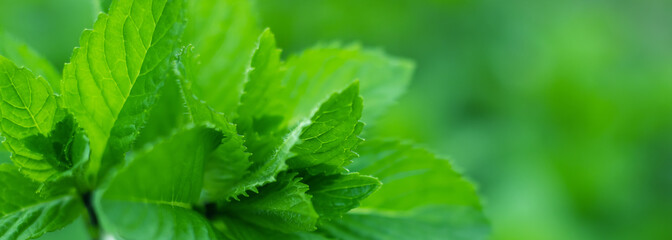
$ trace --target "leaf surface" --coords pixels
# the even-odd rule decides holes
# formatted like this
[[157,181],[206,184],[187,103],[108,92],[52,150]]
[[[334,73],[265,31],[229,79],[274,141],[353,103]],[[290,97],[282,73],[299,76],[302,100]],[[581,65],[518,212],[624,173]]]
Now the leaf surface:
[[70,111],[89,136],[91,149],[91,158],[88,171],[95,183],[96,176],[123,159],[123,154],[130,150],[132,142],[137,136],[146,119],[148,111],[155,101],[155,96],[170,68],[170,58],[178,48],[178,41],[184,25],[183,0],[120,0],[112,2],[108,13],[101,13],[95,23],[93,29],[84,31],[80,39],[80,47],[74,50],[70,63],[65,66],[62,86],[64,101]]
[[333,94],[326,102],[322,103],[318,111],[314,113],[311,119],[310,125],[303,129],[300,138],[300,143],[292,147],[292,152],[296,155],[286,161],[291,169],[301,169],[305,168],[310,174],[317,174],[321,173],[332,174],[346,171],[344,167],[352,162],[351,160],[358,155],[353,150],[363,141],[358,136],[365,124],[358,122],[362,115],[362,99],[359,95],[359,82],[354,82],[346,89],[339,93]]
[[189,2],[189,21],[185,33],[185,41],[194,45],[201,64],[196,66],[193,80],[195,93],[215,109],[228,115],[233,114],[240,100],[246,71],[254,50],[256,41],[261,31],[253,9],[252,2],[247,0],[194,0]]
[[104,228],[117,236],[127,239],[211,239],[215,238],[212,228],[205,218],[191,209],[192,205],[198,202],[203,184],[203,170],[204,158],[215,149],[221,140],[221,133],[210,128],[200,127],[194,127],[179,132],[149,149],[134,156],[132,161],[118,172],[105,188],[96,193],[96,211],[100,217]]
[[151,111],[147,125],[141,133],[135,147],[141,147],[146,144],[150,144],[160,138],[168,136],[175,130],[190,124],[201,124],[205,123],[212,124],[223,133],[222,143],[215,152],[206,158],[204,189],[201,200],[208,201],[224,200],[231,197],[231,192],[246,173],[248,168],[251,164],[249,160],[250,153],[246,152],[246,148],[243,144],[243,137],[237,134],[236,126],[231,123],[224,114],[215,110],[195,95],[193,91],[193,80],[196,75],[193,71],[197,70],[198,56],[194,54],[194,47],[190,45],[183,48],[173,61],[173,79],[165,82],[165,86],[159,91],[160,96],[156,105]]
[[40,240],[61,240],[65,239],[72,240],[90,240],[91,238],[90,234],[83,217],[80,217],[72,223],[62,229],[52,232],[47,233],[38,238]]
[[9,59],[17,65],[30,69],[37,75],[45,78],[50,85],[52,89],[56,94],[60,93],[61,73],[47,60],[36,51],[26,44],[14,36],[4,31],[0,30],[0,55],[2,55]]
[[430,152],[424,149],[415,147],[412,145],[391,140],[368,140],[359,147],[358,152],[362,155],[348,167],[350,170],[377,177],[383,184],[380,190],[362,202],[362,207],[389,210],[409,210],[419,206],[440,204],[466,206],[480,209],[481,207],[476,191],[473,185],[454,170],[448,160],[438,158]]
[[274,116],[262,115],[268,109],[282,109],[281,107],[273,104],[283,102],[270,99],[276,94],[282,94],[278,91],[279,81],[275,76],[279,62],[279,50],[276,49],[274,35],[267,29],[260,36],[251,63],[252,68],[247,76],[246,89],[241,98],[241,105],[238,109],[237,128],[238,132],[246,137],[245,145],[252,154],[249,158],[252,164],[249,168],[248,173],[235,183],[229,191],[229,196],[236,198],[241,194],[247,197],[247,190],[257,192],[256,188],[276,180],[276,175],[287,168],[285,161],[291,156],[289,150],[298,141],[299,127],[289,133],[286,129],[280,127]]
[[59,171],[46,160],[42,154],[27,146],[26,139],[32,136],[40,135],[47,136],[51,131],[54,124],[54,117],[58,108],[55,96],[47,81],[41,77],[35,77],[33,73],[27,69],[18,67],[5,57],[0,56],[0,97],[2,101],[0,105],[0,128],[2,135],[5,139],[4,146],[12,153],[11,158],[14,163],[20,167],[21,172],[38,181],[43,181]]
[[488,222],[484,216],[474,186],[455,171],[447,160],[438,158],[426,150],[392,140],[366,140],[358,150],[361,155],[348,169],[379,178],[383,185],[378,191],[362,201],[360,207],[345,215],[342,219],[325,224],[323,230],[335,238],[362,239],[486,239],[489,233]]
[[358,173],[351,173],[347,174],[326,176],[317,176],[305,181],[310,187],[308,194],[313,195],[312,202],[316,211],[320,216],[320,220],[325,219],[337,219],[350,210],[359,206],[359,202],[367,197],[378,189],[381,185],[379,180],[371,176],[361,175]]
[[72,191],[43,195],[37,194],[39,184],[24,176],[18,172],[18,168],[9,164],[0,164],[0,239],[27,239],[36,238],[48,232],[60,229],[71,223],[84,212],[84,207],[80,200]]
[[218,231],[222,233],[222,239],[228,239],[232,240],[243,239],[247,239],[252,240],[257,239],[261,240],[266,239],[275,239],[298,240],[324,240],[329,239],[324,236],[316,232],[303,232],[285,233],[278,231],[261,227],[241,220],[236,218],[225,217],[221,217],[213,220],[213,225]]
[[[363,110],[363,122],[371,122],[378,116],[404,92],[410,81],[415,65],[408,60],[391,57],[379,50],[366,50],[357,45],[343,47],[339,44],[321,45],[311,48],[297,55],[292,55],[285,63],[280,60],[280,50],[276,50],[274,35],[267,29],[260,38],[258,46],[252,59],[238,113],[244,121],[246,116],[259,123],[271,123],[279,128],[293,127],[311,115],[315,109],[333,93],[346,88],[355,80],[360,80],[360,93],[367,103]],[[255,129],[268,129],[269,126],[256,126]]]
[[380,50],[370,49],[364,49],[358,45],[341,46],[340,44],[322,44],[306,50],[300,54],[289,57],[285,65],[286,69],[283,78],[283,84],[289,91],[290,101],[295,105],[288,115],[288,125],[293,125],[304,117],[310,115],[316,107],[316,103],[322,103],[331,93],[347,88],[355,79],[360,81],[360,93],[366,103],[363,109],[363,122],[370,123],[381,114],[404,93],[410,81],[414,68],[414,64],[408,60],[392,57]]
[[311,200],[311,196],[306,193],[309,186],[300,182],[301,178],[295,178],[296,174],[289,173],[280,175],[278,181],[267,185],[259,189],[259,194],[252,195],[239,201],[233,201],[225,206],[225,211],[233,214],[238,218],[259,226],[285,233],[289,233],[301,231],[312,231],[316,229],[316,224],[318,216],[313,207]]
[[392,211],[360,210],[356,209],[345,215],[342,219],[338,219],[321,226],[321,231],[331,238],[340,239],[371,239],[376,240],[399,239],[422,239],[435,240],[452,239],[461,240],[488,239],[489,229],[488,222],[479,211],[472,208],[449,206],[428,206],[404,212]]
[[185,101],[183,105],[186,109],[187,122],[196,124],[207,123],[213,123],[223,134],[222,142],[215,151],[207,157],[205,163],[203,200],[207,201],[228,199],[235,190],[239,185],[251,164],[249,160],[250,154],[246,150],[242,136],[238,135],[235,125],[229,122],[224,114],[215,110],[195,95],[192,90],[192,83],[191,79],[195,78],[193,72],[196,64],[191,47],[186,47],[180,55],[178,60],[175,63],[175,72],[177,76],[177,81],[179,85],[179,97]]

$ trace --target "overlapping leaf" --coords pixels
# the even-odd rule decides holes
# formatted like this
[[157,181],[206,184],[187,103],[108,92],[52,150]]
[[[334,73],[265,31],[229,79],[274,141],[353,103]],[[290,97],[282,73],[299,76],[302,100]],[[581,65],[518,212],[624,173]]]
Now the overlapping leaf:
[[178,40],[182,32],[184,17],[184,0],[156,0],[148,1],[135,0],[131,1],[112,1],[108,14],[100,14],[92,30],[87,30],[82,34],[79,47],[74,50],[70,63],[65,66],[62,87],[64,102],[90,138],[91,158],[89,165],[89,172],[95,180],[100,169],[105,170],[123,158],[123,154],[129,150],[133,141],[138,134],[145,121],[148,112],[155,100],[155,96],[170,68],[170,58],[178,48]]
[[214,227],[222,234],[221,239],[235,240],[242,239],[274,239],[297,240],[324,240],[329,239],[324,236],[315,232],[301,232],[285,233],[261,227],[245,221],[243,221],[237,218],[225,217],[216,218],[213,222]]
[[63,228],[82,214],[84,210],[84,206],[73,191],[65,191],[53,192],[41,195],[36,193],[39,187],[39,184],[24,176],[18,172],[18,168],[9,164],[0,164],[0,239],[29,239],[39,237],[45,233]]
[[463,240],[488,239],[489,228],[488,223],[480,211],[470,208],[452,206],[427,206],[408,211],[384,211],[367,209],[363,210],[357,209],[341,218],[321,226],[321,231],[330,238],[341,239],[372,239],[376,240],[399,239],[420,239],[437,240],[450,239]]
[[248,65],[255,47],[256,40],[261,32],[257,22],[256,15],[253,11],[252,2],[247,0],[194,0],[189,2],[189,21],[185,33],[185,41],[194,45],[200,60],[201,64],[196,67],[193,80],[195,93],[217,110],[228,115],[233,114],[239,102]]
[[287,60],[286,67],[287,69],[282,83],[292,90],[290,95],[296,106],[289,120],[290,124],[299,121],[314,110],[316,102],[322,102],[329,94],[347,87],[354,79],[359,79],[361,83],[360,92],[366,104],[363,110],[363,120],[366,124],[371,122],[382,113],[404,92],[410,81],[414,66],[410,61],[389,56],[379,50],[366,50],[357,45],[343,47],[339,44],[331,44],[327,45],[320,45],[306,50],[299,55],[292,56]]
[[362,110],[362,99],[359,95],[359,82],[355,82],[346,89],[339,93],[335,93],[325,102],[320,107],[312,116],[310,125],[303,129],[300,138],[300,143],[292,147],[292,151],[296,155],[286,161],[291,169],[306,169],[309,173],[314,174],[324,173],[331,174],[345,171],[345,166],[351,163],[351,159],[358,155],[353,151],[362,140],[358,135],[362,130],[364,124],[359,121]]
[[311,187],[308,193],[313,196],[312,200],[315,210],[319,214],[321,219],[337,219],[350,210],[359,206],[359,202],[367,197],[378,189],[381,185],[380,181],[374,177],[362,175],[358,173],[351,173],[347,174],[326,176],[316,176],[305,182]]
[[246,137],[246,145],[249,151],[253,153],[250,157],[251,165],[248,172],[240,181],[236,183],[229,195],[234,198],[240,195],[247,195],[247,191],[256,191],[257,187],[275,181],[275,176],[288,167],[285,162],[290,156],[290,149],[298,140],[298,134],[302,131],[299,127],[288,133],[287,129],[280,127],[274,114],[268,114],[270,110],[282,110],[283,101],[275,101],[268,98],[281,94],[278,75],[276,74],[279,62],[279,50],[276,49],[274,37],[270,31],[266,29],[259,38],[258,44],[253,56],[251,65],[253,69],[248,74],[244,93],[241,98],[241,105],[238,109],[238,132]]
[[313,231],[317,222],[318,216],[313,207],[311,200],[311,196],[305,193],[308,189],[308,185],[301,183],[299,178],[294,177],[297,174],[284,174],[280,176],[278,181],[267,185],[259,189],[259,193],[246,198],[228,203],[225,207],[225,211],[232,213],[238,218],[258,226],[286,233],[302,231]]
[[126,166],[110,181],[108,186],[96,193],[96,210],[105,229],[118,236],[127,239],[214,239],[215,235],[206,219],[198,213],[190,209],[193,204],[197,203],[200,197],[203,181],[204,158],[213,151],[221,140],[221,133],[211,128],[199,127],[194,127],[178,132],[170,138],[159,143],[149,149],[134,156],[132,161]]
[[452,239],[485,239],[489,232],[488,224],[481,210],[481,206],[473,185],[452,169],[448,160],[438,158],[426,150],[395,141],[371,140],[364,143],[359,149],[360,156],[348,169],[378,177],[383,184],[380,190],[360,202],[362,209],[346,214],[343,219],[326,224],[322,229],[331,236],[338,238],[361,239],[441,239],[445,237]]
[[209,155],[205,162],[204,183],[203,199],[208,201],[226,199],[232,196],[236,188],[240,188],[240,184],[244,177],[251,162],[249,161],[250,153],[246,152],[246,148],[243,144],[242,136],[238,135],[237,131],[235,126],[227,120],[223,113],[218,112],[196,97],[192,91],[192,83],[190,79],[194,78],[192,71],[196,69],[192,49],[188,47],[183,50],[179,58],[175,63],[175,72],[179,86],[179,96],[186,103],[182,105],[186,108],[186,122],[198,124],[205,123],[213,123],[224,135],[221,143],[215,151]]
[[57,69],[47,60],[25,43],[14,36],[4,31],[0,30],[0,55],[2,55],[9,59],[17,65],[23,67],[31,69],[36,75],[41,76],[46,79],[49,83],[52,89],[56,94],[60,93],[60,87],[61,75]]
[[[280,127],[292,127],[310,116],[313,111],[333,93],[346,88],[355,80],[359,79],[361,83],[361,95],[367,103],[363,110],[364,122],[369,122],[373,120],[398,98],[405,90],[410,81],[414,66],[410,61],[388,56],[379,50],[364,50],[358,45],[342,47],[338,44],[320,45],[309,49],[298,55],[292,55],[286,62],[282,62],[279,57],[279,50],[276,50],[274,37],[267,29],[260,39],[259,46],[251,63],[251,68],[244,91],[239,112],[241,116],[250,116],[245,111],[254,113],[254,120],[262,122],[270,122]],[[253,111],[246,109],[260,104]],[[272,102],[268,102],[268,98],[274,98]],[[245,95],[249,96],[247,101]]]
[[4,57],[0,56],[0,97],[2,101],[0,105],[0,127],[2,135],[5,139],[3,143],[12,154],[12,161],[21,168],[22,173],[38,181],[42,181],[59,171],[47,161],[42,153],[28,147],[26,139],[32,136],[40,135],[47,136],[51,131],[54,124],[54,117],[58,108],[55,96],[47,81],[41,77],[36,77],[32,72],[25,68],[20,68]]

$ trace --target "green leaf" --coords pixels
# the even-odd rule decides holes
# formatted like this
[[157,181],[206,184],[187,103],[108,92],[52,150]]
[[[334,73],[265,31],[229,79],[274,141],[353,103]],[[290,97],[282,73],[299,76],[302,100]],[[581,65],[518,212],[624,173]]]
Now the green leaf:
[[153,142],[158,138],[170,135],[171,131],[192,124],[210,123],[219,129],[224,135],[221,146],[206,159],[204,187],[202,198],[205,201],[223,200],[231,197],[231,192],[237,187],[237,183],[241,181],[251,163],[249,159],[250,153],[246,152],[246,148],[243,144],[243,138],[238,133],[235,125],[229,122],[225,115],[215,110],[195,95],[192,90],[193,85],[191,80],[196,77],[194,72],[197,68],[198,60],[193,51],[193,46],[186,46],[182,50],[173,62],[174,67],[173,75],[175,80],[166,81],[165,85],[160,91],[160,97],[156,106],[151,111],[147,125],[142,131],[136,143],[136,147]]
[[233,218],[221,216],[213,220],[213,227],[219,231],[223,235],[220,239],[229,239],[231,240],[246,239],[250,240],[257,239],[261,240],[266,239],[301,240],[326,240],[327,238],[315,232],[303,232],[285,233],[257,226],[253,224]]
[[164,81],[164,85],[157,94],[157,101],[151,109],[145,125],[140,132],[134,143],[134,149],[139,149],[148,144],[151,144],[162,138],[168,137],[177,129],[181,128],[187,120],[185,103],[184,99],[181,95],[177,81],[173,79]]
[[348,167],[350,170],[378,177],[383,184],[379,190],[361,202],[361,207],[345,215],[343,219],[325,224],[322,229],[333,237],[351,239],[485,239],[489,233],[488,223],[483,214],[474,186],[453,169],[447,160],[438,158],[426,150],[395,141],[377,140],[368,140],[361,145],[357,151],[362,155]]
[[361,207],[391,210],[409,210],[419,206],[442,204],[464,206],[480,209],[481,205],[474,186],[453,169],[449,161],[438,158],[430,152],[410,145],[390,140],[368,140],[361,145],[358,151],[362,156],[347,168],[353,171],[377,177],[383,184],[380,190],[362,202]]
[[282,141],[280,145],[276,147],[272,155],[266,159],[256,158],[254,157],[257,152],[249,158],[253,160],[259,160],[252,163],[248,170],[248,173],[243,176],[243,178],[230,184],[231,188],[226,190],[227,200],[231,198],[238,200],[238,196],[242,195],[248,197],[248,190],[257,193],[259,192],[257,188],[266,184],[274,182],[277,180],[276,176],[287,169],[286,160],[290,158],[294,155],[290,150],[298,141],[300,132],[308,123],[304,122],[286,135],[281,141]]
[[431,206],[414,209],[413,211],[399,212],[394,212],[356,209],[345,215],[342,219],[338,219],[321,226],[320,230],[330,237],[337,239],[365,239],[378,240],[401,239],[416,239],[439,240],[448,239],[463,240],[488,239],[489,229],[488,222],[479,211],[471,207],[445,206]]
[[82,160],[82,153],[84,150],[85,146],[79,142],[76,141],[77,129],[72,117],[68,117],[55,125],[54,129],[48,137],[41,135],[36,135],[26,138],[24,142],[27,147],[35,152],[42,154],[44,160],[48,162],[56,169],[61,172],[71,168],[75,164]]
[[313,195],[312,202],[316,212],[320,215],[320,219],[332,219],[339,218],[348,211],[359,206],[359,202],[367,197],[374,192],[381,186],[381,182],[374,177],[362,175],[358,173],[350,173],[348,174],[325,176],[316,176],[305,181],[310,187],[308,194]]
[[250,157],[251,165],[248,173],[228,190],[230,196],[234,198],[242,194],[246,196],[249,190],[256,192],[258,186],[275,181],[275,176],[287,168],[285,161],[291,156],[289,150],[298,139],[299,128],[289,133],[278,125],[273,116],[262,115],[272,109],[279,110],[283,108],[274,103],[283,103],[271,98],[283,93],[278,91],[279,83],[276,73],[279,62],[279,51],[275,47],[275,38],[267,28],[260,37],[251,63],[252,69],[248,74],[244,92],[241,98],[241,105],[238,109],[239,116],[236,120],[238,127],[238,132],[245,135],[248,151],[254,153]]
[[290,126],[312,112],[318,103],[323,102],[329,94],[345,88],[355,80],[359,79],[361,83],[360,92],[366,104],[363,110],[363,119],[365,123],[373,121],[405,91],[410,81],[414,67],[413,63],[407,60],[391,57],[379,50],[364,50],[358,45],[352,45],[343,47],[339,44],[330,44],[328,45],[318,45],[288,59],[286,65],[286,71],[282,82],[290,91],[291,100],[296,105],[289,120]]
[[58,171],[45,159],[43,155],[28,148],[25,141],[30,136],[49,134],[54,124],[54,116],[58,107],[54,94],[48,83],[43,78],[34,76],[32,72],[27,69],[18,67],[8,59],[0,56],[0,97],[2,101],[0,108],[0,129],[5,140],[3,144],[12,153],[11,157],[13,162],[19,166],[22,173],[38,181],[43,181]]
[[247,78],[244,88],[244,92],[241,98],[241,105],[238,109],[238,121],[241,131],[250,134],[254,132],[264,135],[271,135],[276,131],[286,126],[278,125],[280,121],[271,121],[279,118],[281,121],[289,108],[286,101],[286,91],[282,85],[282,77],[280,56],[281,51],[276,48],[275,38],[272,32],[267,28],[259,38],[258,43],[250,64],[250,70],[247,74]]
[[80,39],[80,47],[74,50],[70,63],[65,66],[62,86],[64,101],[82,128],[84,128],[90,139],[91,155],[88,172],[94,183],[98,173],[104,174],[107,169],[123,159],[123,154],[129,150],[133,141],[138,134],[146,119],[148,111],[155,101],[155,96],[170,68],[170,58],[178,48],[178,41],[182,31],[184,18],[183,10],[184,0],[155,0],[151,1],[129,0],[112,1],[108,14],[100,14],[92,30],[85,30]]
[[[398,98],[405,90],[410,81],[414,66],[410,61],[391,57],[379,50],[364,50],[358,45],[342,47],[338,44],[320,45],[305,51],[299,55],[293,55],[285,63],[280,60],[280,51],[276,49],[274,35],[267,29],[262,35],[252,60],[239,111],[240,118],[248,122],[247,127],[253,127],[257,129],[282,128],[295,126],[306,118],[323,102],[333,93],[346,88],[355,80],[361,80],[360,92],[367,105],[363,110],[364,122],[369,122],[373,120]],[[250,125],[249,121],[268,123],[271,119],[272,126],[262,126]]]
[[58,230],[64,227],[72,222],[84,212],[84,207],[79,198],[75,195],[73,191],[50,194],[42,196],[36,192],[40,185],[19,173],[17,167],[7,164],[0,164],[0,190],[2,193],[0,196],[0,239],[27,239],[36,238],[47,232]]
[[311,174],[317,174],[322,173],[331,174],[346,171],[344,167],[352,162],[351,160],[358,155],[353,150],[363,141],[358,136],[365,124],[359,122],[362,112],[362,99],[359,95],[359,82],[354,82],[346,89],[339,93],[335,93],[325,102],[320,107],[317,112],[313,114],[310,125],[303,129],[300,138],[300,144],[293,146],[291,151],[295,153],[295,156],[287,160],[290,169],[301,169],[305,168]]
[[86,225],[84,218],[80,217],[72,223],[67,226],[63,229],[52,232],[47,233],[37,239],[41,240],[60,240],[64,239],[73,240],[90,240],[91,238]]
[[278,181],[267,185],[259,189],[259,194],[244,198],[239,201],[234,201],[225,206],[225,215],[232,214],[238,218],[259,226],[286,233],[301,231],[312,231],[316,229],[315,227],[318,217],[311,202],[311,196],[305,193],[308,189],[308,185],[299,182],[302,178],[295,178],[296,174],[287,173],[279,176]]
[[242,136],[238,135],[235,125],[229,122],[223,114],[218,112],[196,97],[192,90],[192,82],[189,80],[194,78],[193,71],[196,65],[191,46],[184,48],[178,59],[175,63],[175,71],[180,93],[179,97],[184,100],[184,104],[180,104],[186,108],[187,122],[198,124],[203,123],[213,123],[224,135],[221,143],[218,147],[205,161],[204,184],[204,188],[202,199],[206,201],[217,200],[223,200],[232,197],[231,192],[237,188],[243,179],[248,169],[252,163],[249,161],[250,153],[246,152]]
[[98,215],[105,230],[126,239],[211,239],[215,238],[211,227],[205,218],[191,209],[192,204],[198,203],[202,187],[204,158],[213,151],[221,140],[221,133],[209,128],[199,127],[194,127],[176,133],[172,137],[157,144],[151,148],[132,157],[131,161],[114,176],[105,188],[96,192],[95,207]]
[[0,145],[0,164],[12,164],[10,157],[11,153],[10,153]]
[[51,63],[29,46],[12,35],[4,31],[0,30],[0,54],[6,57],[15,63],[16,65],[31,69],[36,75],[41,76],[47,80],[53,90],[56,94],[60,93],[61,74]]
[[201,63],[194,70],[194,90],[196,94],[217,110],[229,115],[233,113],[239,102],[248,65],[255,47],[255,43],[261,31],[258,25],[251,1],[245,0],[194,0],[189,2],[189,21],[185,33],[185,41],[194,45]]
[[[79,189],[88,189],[88,183],[85,177],[85,165],[89,157],[90,151],[88,139],[81,129],[73,129],[78,126],[72,125],[73,128],[71,134],[68,138],[53,138],[51,143],[48,145],[54,147],[54,153],[61,162],[72,164],[67,170],[54,174],[43,182],[38,192],[42,193],[50,190],[56,186],[65,186],[76,187]],[[67,121],[72,119],[71,117],[58,124],[57,127]],[[66,131],[59,131],[60,132],[68,132]],[[68,129],[68,127],[62,129]]]
[[98,0],[98,4],[101,11],[104,12],[108,12],[109,7],[112,2],[112,0]]

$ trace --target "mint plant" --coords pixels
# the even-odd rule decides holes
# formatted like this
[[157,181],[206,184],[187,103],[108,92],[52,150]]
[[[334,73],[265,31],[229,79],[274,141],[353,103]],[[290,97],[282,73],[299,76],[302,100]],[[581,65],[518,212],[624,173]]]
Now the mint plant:
[[283,61],[272,31],[258,29],[250,2],[226,0],[113,0],[98,17],[92,29],[84,31],[76,48],[61,74],[38,54],[5,32],[0,38],[0,128],[6,150],[10,152],[12,163],[0,164],[0,239],[32,239],[63,228],[79,218],[84,219],[92,238],[147,239],[463,239],[485,238],[488,231],[474,187],[451,168],[449,162],[411,144],[368,136],[365,131],[401,95],[408,84],[413,68],[409,61],[389,56],[378,50],[368,50],[356,45],[325,44],[308,49]]

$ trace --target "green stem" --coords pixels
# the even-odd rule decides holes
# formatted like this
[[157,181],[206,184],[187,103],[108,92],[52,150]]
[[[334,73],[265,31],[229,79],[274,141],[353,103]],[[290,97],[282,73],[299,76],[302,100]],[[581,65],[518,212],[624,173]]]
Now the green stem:
[[93,206],[93,195],[91,192],[87,192],[82,195],[82,199],[86,208],[88,214],[86,223],[89,234],[92,240],[93,239],[99,239],[100,235],[100,228],[98,218],[96,214],[95,210]]

